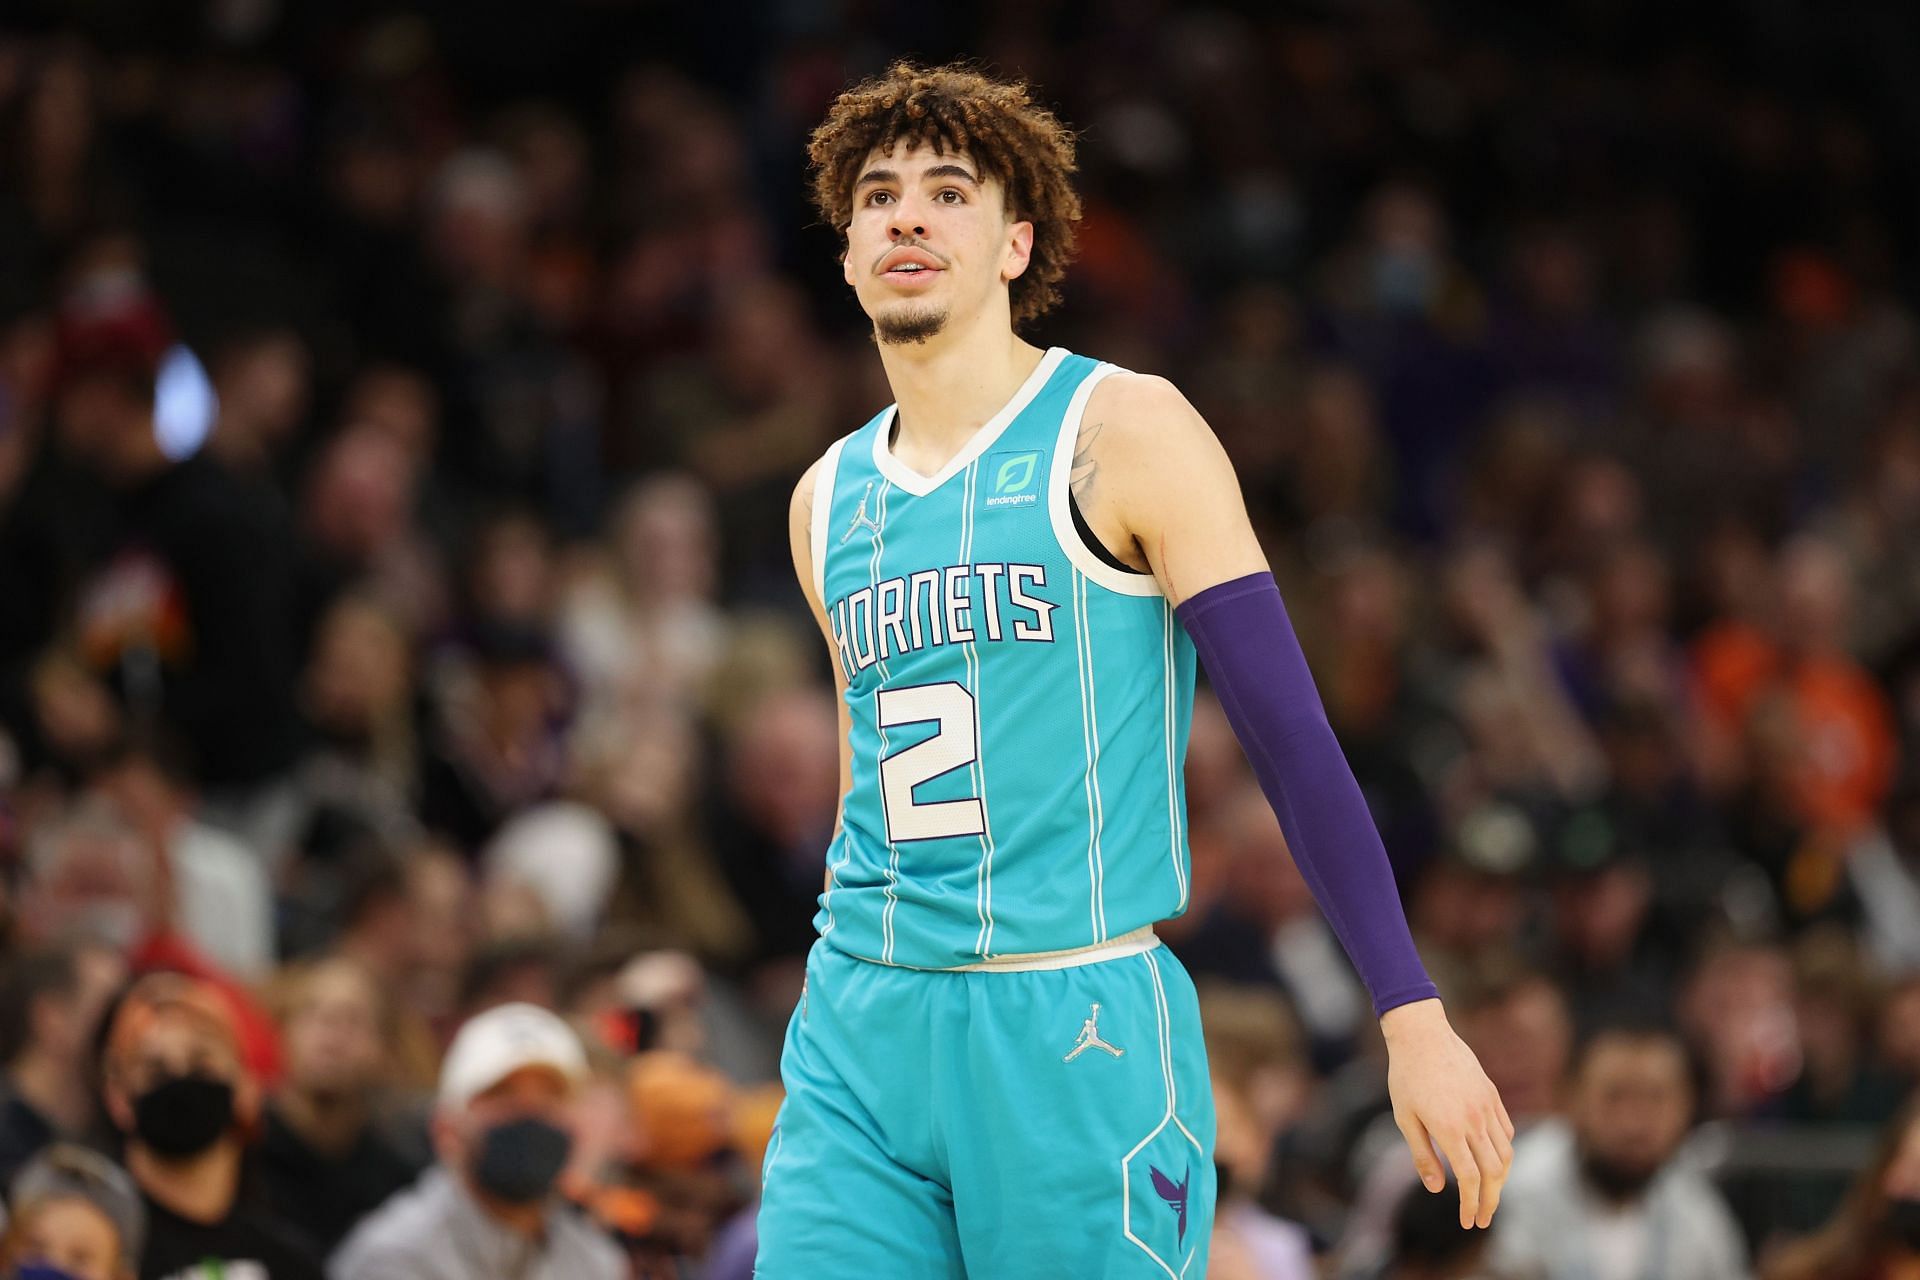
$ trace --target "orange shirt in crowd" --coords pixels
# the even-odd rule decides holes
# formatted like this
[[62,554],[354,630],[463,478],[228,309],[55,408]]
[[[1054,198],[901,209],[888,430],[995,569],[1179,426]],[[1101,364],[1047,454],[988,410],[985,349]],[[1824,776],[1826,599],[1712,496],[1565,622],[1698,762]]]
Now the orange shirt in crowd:
[[1882,691],[1863,668],[1844,653],[1795,657],[1748,623],[1728,622],[1709,629],[1694,643],[1693,663],[1703,706],[1718,731],[1738,740],[1757,701],[1770,693],[1785,693],[1794,712],[1800,746],[1793,778],[1796,810],[1807,823],[1848,836],[1871,821],[1886,799],[1896,768],[1897,741],[1892,711]]

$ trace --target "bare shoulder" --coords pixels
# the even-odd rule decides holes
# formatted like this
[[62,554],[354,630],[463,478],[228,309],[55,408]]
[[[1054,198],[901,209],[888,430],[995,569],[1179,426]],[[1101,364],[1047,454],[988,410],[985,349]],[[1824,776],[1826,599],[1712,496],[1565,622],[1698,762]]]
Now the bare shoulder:
[[1098,383],[1087,400],[1086,419],[1105,421],[1117,442],[1140,436],[1164,442],[1168,432],[1197,432],[1211,434],[1197,410],[1173,382],[1159,375],[1122,371],[1109,375]]
[[825,461],[825,454],[809,465],[796,483],[790,502],[790,521],[803,528],[809,524],[814,504],[817,482]]
[[812,534],[817,483],[825,462],[824,455],[809,466],[796,483],[789,505],[789,543],[796,576],[809,603],[818,612],[818,603],[815,597]]
[[1104,378],[1091,392],[1076,440],[1072,477],[1075,494],[1084,501],[1097,483],[1111,488],[1137,476],[1163,489],[1166,481],[1192,472],[1215,473],[1228,466],[1224,452],[1206,421],[1174,383],[1162,376],[1121,371]]

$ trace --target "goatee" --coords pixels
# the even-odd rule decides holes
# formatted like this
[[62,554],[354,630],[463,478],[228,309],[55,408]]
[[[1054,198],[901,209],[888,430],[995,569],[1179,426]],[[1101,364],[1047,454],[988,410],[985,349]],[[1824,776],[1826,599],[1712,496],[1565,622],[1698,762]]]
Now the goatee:
[[887,345],[899,345],[909,343],[923,343],[943,330],[948,318],[947,312],[938,310],[890,311],[875,320],[875,332],[878,342]]
[[1630,1204],[1641,1196],[1660,1171],[1661,1166],[1617,1159],[1589,1152],[1581,1156],[1581,1167],[1586,1183],[1603,1199],[1617,1206]]

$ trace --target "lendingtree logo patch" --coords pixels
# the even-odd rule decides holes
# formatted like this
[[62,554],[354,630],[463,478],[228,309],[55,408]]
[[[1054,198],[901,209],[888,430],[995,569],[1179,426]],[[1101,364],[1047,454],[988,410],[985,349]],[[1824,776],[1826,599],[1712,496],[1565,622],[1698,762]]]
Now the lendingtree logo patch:
[[988,459],[986,493],[984,504],[988,509],[1037,505],[1041,485],[1043,450],[994,453]]

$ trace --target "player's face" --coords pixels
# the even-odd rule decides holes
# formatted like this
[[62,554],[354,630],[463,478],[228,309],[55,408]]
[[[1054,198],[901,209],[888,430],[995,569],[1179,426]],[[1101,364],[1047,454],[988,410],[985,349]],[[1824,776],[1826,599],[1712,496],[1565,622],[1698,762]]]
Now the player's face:
[[936,153],[932,148],[902,142],[889,151],[870,154],[856,179],[844,272],[883,343],[925,341],[956,320],[970,319],[992,305],[1006,306],[1006,284],[1025,270],[1032,247],[1032,223],[1016,220],[1005,205],[1003,188],[965,155]]

